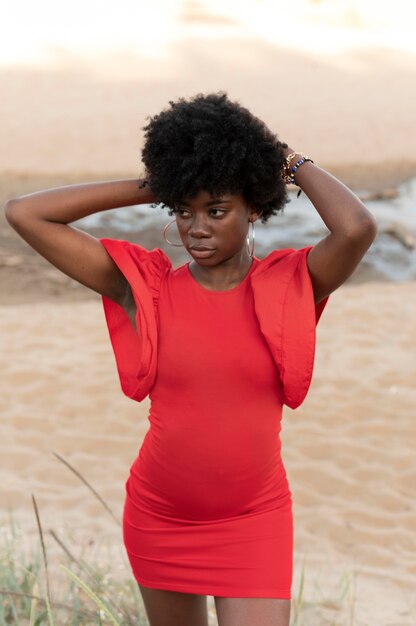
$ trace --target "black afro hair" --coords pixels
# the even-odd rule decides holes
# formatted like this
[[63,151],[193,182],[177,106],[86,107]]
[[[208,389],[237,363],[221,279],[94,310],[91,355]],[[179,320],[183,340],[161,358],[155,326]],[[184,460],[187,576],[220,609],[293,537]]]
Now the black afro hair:
[[214,196],[226,193],[241,193],[247,202],[254,205],[257,211],[262,212],[260,220],[264,223],[272,216],[283,210],[285,204],[289,201],[281,171],[284,160],[283,149],[288,147],[286,143],[281,142],[262,121],[237,102],[230,101],[225,91],[205,95],[200,93],[188,100],[181,98],[176,102],[169,101],[170,107],[151,117],[149,123],[141,128],[145,131],[145,141],[141,157],[146,169],[145,179],[140,186],[149,185],[156,199],[152,206],[168,207],[168,214],[173,216],[178,205],[187,198],[194,198],[202,189]]

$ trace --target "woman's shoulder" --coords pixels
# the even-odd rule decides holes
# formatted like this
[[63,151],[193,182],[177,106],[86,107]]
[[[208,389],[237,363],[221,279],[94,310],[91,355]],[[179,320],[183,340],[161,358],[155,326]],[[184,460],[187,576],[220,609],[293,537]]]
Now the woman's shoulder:
[[142,263],[146,264],[151,263],[156,266],[167,267],[171,267],[172,265],[171,261],[167,254],[162,249],[157,247],[150,249],[146,248],[140,244],[126,240],[121,239],[101,238],[99,240],[109,253],[113,256],[121,258],[128,256],[132,258],[137,264]]
[[252,273],[253,277],[268,274],[281,273],[295,268],[303,259],[306,259],[309,250],[314,246],[310,245],[299,249],[289,248],[277,249],[273,250],[261,259],[257,259],[258,262]]

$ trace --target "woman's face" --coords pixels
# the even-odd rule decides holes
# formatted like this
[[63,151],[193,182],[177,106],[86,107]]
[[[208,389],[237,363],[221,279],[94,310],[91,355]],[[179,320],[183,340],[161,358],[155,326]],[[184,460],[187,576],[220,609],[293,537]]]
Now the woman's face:
[[[248,256],[246,241],[250,221],[254,221],[259,217],[255,209],[248,206],[242,194],[223,194],[218,198],[214,198],[206,190],[202,190],[192,199],[186,199],[177,205],[176,212],[176,223],[183,244],[195,261],[204,265],[214,265],[241,253]],[[192,249],[193,246],[205,247],[211,249],[205,252]]]

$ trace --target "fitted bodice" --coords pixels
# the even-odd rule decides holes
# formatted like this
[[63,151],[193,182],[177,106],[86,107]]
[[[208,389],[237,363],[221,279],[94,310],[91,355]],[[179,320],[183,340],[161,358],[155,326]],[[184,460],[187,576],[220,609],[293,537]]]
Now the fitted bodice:
[[[259,506],[288,493],[280,456],[280,438],[282,398],[277,368],[259,327],[249,281],[250,270],[241,283],[231,290],[213,291],[202,287],[191,274],[187,264],[167,275],[161,286],[158,307],[158,347],[156,380],[150,394],[151,405],[149,416],[150,427],[142,447],[137,464],[133,469],[151,501],[152,507],[166,513],[203,519]],[[276,486],[282,480],[281,490]]]

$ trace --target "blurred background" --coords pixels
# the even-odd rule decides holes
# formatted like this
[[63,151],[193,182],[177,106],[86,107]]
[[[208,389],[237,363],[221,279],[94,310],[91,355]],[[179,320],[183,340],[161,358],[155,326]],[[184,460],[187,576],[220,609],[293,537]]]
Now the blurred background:
[[[0,200],[70,183],[143,176],[141,153],[145,120],[169,105],[169,100],[222,90],[260,117],[284,142],[307,154],[357,193],[379,222],[377,238],[352,276],[333,294],[320,324],[314,380],[307,399],[293,416],[289,408],[282,434],[284,457],[295,500],[296,547],[295,585],[299,582],[301,556],[311,563],[307,592],[313,598],[323,591],[353,562],[357,624],[398,625],[416,624],[416,544],[416,473],[414,465],[416,346],[416,209],[416,51],[414,3],[347,0],[228,0],[154,0],[150,3],[126,0],[110,4],[86,0],[67,3],[14,0],[0,5]],[[138,405],[121,396],[99,296],[63,274],[35,252],[9,226],[0,213],[0,318],[4,350],[1,359],[0,406],[3,415],[0,448],[4,513],[13,508],[31,533],[34,525],[29,495],[37,492],[45,518],[99,545],[101,537],[120,545],[121,539],[82,485],[50,454],[55,449],[86,473],[121,516],[123,484],[147,427],[147,401]],[[113,237],[164,249],[176,266],[189,260],[180,249],[165,244],[161,230],[170,219],[165,210],[144,205],[101,212],[75,224],[98,237]],[[314,244],[329,232],[307,197],[292,190],[284,214],[256,226],[256,254],[260,259],[273,249]],[[334,623],[342,602],[331,598],[316,614],[316,624]]]
[[[19,0],[1,5],[0,48],[1,121],[0,180],[2,198],[68,182],[142,176],[143,170],[140,156],[146,119],[168,106],[169,100],[225,89],[231,99],[239,100],[293,147],[311,155],[313,159],[359,193],[377,217],[380,227],[378,239],[350,280],[406,280],[416,278],[414,235],[416,231],[414,175],[416,171],[415,40],[413,35],[415,11],[411,2],[399,0],[394,4],[348,0],[299,0],[291,5],[281,1],[156,0],[150,4],[129,0],[106,6],[98,2],[56,3],[44,0],[35,3]],[[324,223],[302,195],[287,207],[286,214],[274,217],[267,226],[257,225],[257,253],[261,256],[275,247],[300,247],[328,232]],[[78,225],[99,234],[110,229],[116,236],[126,232],[144,245],[168,248],[174,262],[186,261],[182,251],[165,243],[160,232],[168,220],[166,210],[143,208],[97,214]],[[18,255],[7,263],[13,279],[0,294],[1,301],[21,300],[22,274]],[[26,298],[35,277],[30,276],[23,286]],[[86,290],[73,286],[73,296],[83,298]],[[41,259],[32,259],[36,266],[46,267]],[[0,235],[8,238],[9,228]]]

